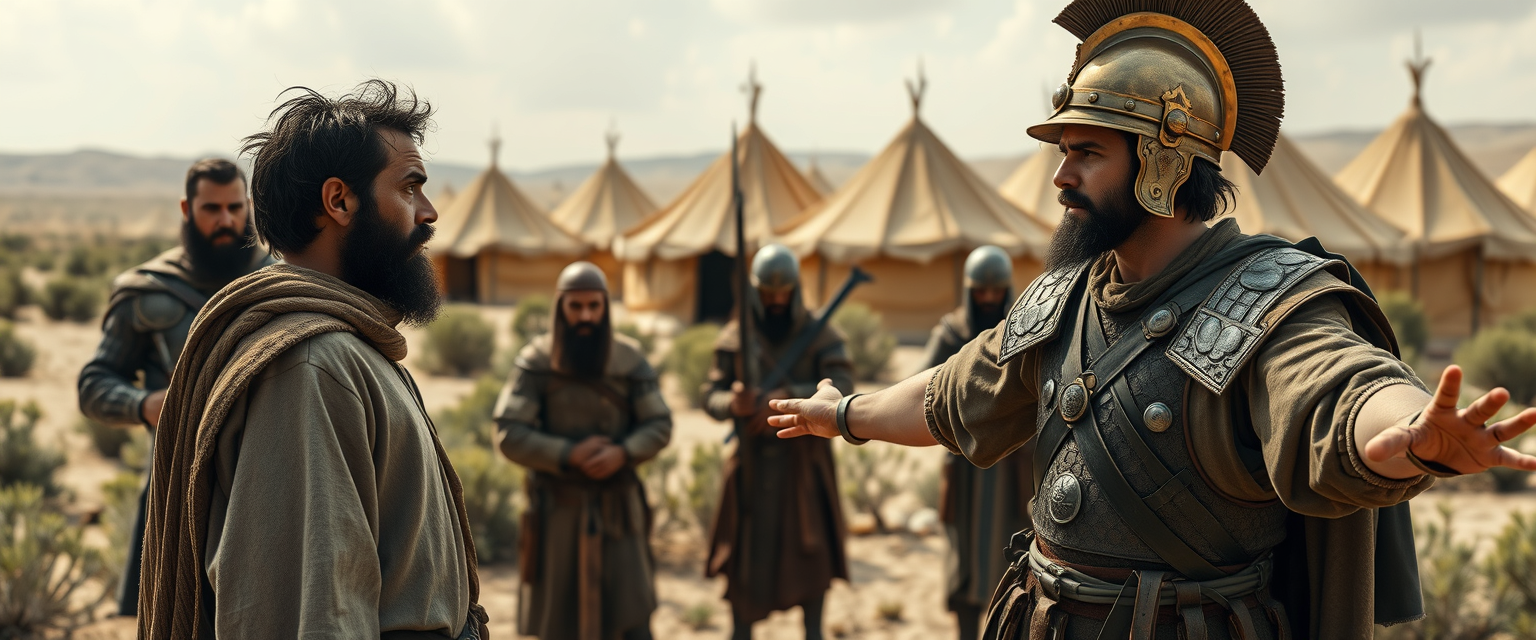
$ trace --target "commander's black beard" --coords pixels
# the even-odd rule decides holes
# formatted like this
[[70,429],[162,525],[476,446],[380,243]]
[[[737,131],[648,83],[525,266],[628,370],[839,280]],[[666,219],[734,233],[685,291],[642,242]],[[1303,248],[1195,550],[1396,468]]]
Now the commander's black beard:
[[[244,274],[245,269],[251,265],[257,248],[253,240],[253,228],[248,221],[243,233],[238,233],[231,229],[223,228],[215,230],[211,237],[204,236],[192,221],[184,220],[181,231],[182,245],[199,276],[220,282],[226,282]],[[214,245],[213,241],[221,237],[229,237],[233,242],[223,246]]]
[[420,250],[435,232],[430,224],[419,224],[408,234],[398,234],[385,224],[374,204],[364,198],[342,249],[342,276],[345,281],[378,298],[401,314],[405,323],[415,326],[428,324],[437,317],[443,300],[430,259]]
[[1057,199],[1065,207],[1083,208],[1089,214],[1082,218],[1064,212],[1062,222],[1054,232],[1045,263],[1047,271],[1067,266],[1076,265],[1095,258],[1125,242],[1150,216],[1133,196],[1133,183],[1105,202],[1095,203],[1086,195],[1075,189],[1063,189]]
[[765,311],[760,329],[766,339],[771,343],[778,343],[787,338],[793,326],[793,320],[788,305],[781,307],[768,307]]

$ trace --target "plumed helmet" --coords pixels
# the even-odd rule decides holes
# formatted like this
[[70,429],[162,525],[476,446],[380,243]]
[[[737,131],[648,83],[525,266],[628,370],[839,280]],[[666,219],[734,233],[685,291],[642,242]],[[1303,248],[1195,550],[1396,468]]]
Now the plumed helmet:
[[571,264],[564,268],[557,279],[556,288],[557,292],[588,290],[595,290],[609,292],[606,277],[600,268],[591,262],[579,261]]
[[1105,127],[1136,134],[1140,168],[1136,182],[1136,197],[1145,209],[1159,216],[1172,217],[1176,192],[1189,176],[1197,158],[1220,166],[1221,152],[1231,150],[1257,173],[1266,165],[1277,138],[1284,107],[1283,81],[1275,47],[1264,25],[1244,0],[1074,0],[1053,21],[1082,40],[1069,77],[1052,95],[1053,114],[1044,122],[1027,129],[1030,136],[1049,143],[1059,143],[1064,124],[1081,124]]
[[761,290],[788,290],[796,287],[800,284],[799,262],[794,253],[782,244],[768,244],[758,250],[752,261],[751,278],[752,285]]
[[992,245],[984,245],[973,250],[966,259],[964,266],[964,284],[967,289],[988,288],[1012,289],[1012,260],[1003,249]]

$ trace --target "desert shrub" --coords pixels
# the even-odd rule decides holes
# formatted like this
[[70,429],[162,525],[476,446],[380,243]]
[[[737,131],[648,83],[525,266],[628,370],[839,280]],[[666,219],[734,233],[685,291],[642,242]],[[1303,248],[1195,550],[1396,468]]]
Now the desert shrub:
[[96,450],[105,458],[116,459],[120,458],[123,447],[131,440],[132,427],[125,425],[112,426],[104,424],[88,417],[81,416],[76,426],[77,430],[89,437]]
[[1405,291],[1388,291],[1379,296],[1378,301],[1381,309],[1391,325],[1402,352],[1403,360],[1411,362],[1424,352],[1428,340],[1428,328],[1427,317],[1421,304]]
[[884,521],[881,512],[886,502],[899,493],[901,485],[909,476],[910,465],[902,449],[884,446],[866,447],[844,447],[837,457],[839,481],[846,496],[854,509],[870,513],[874,519],[877,530],[883,533],[891,530]]
[[716,342],[720,329],[719,325],[701,324],[689,328],[675,338],[662,364],[663,371],[676,377],[678,388],[688,400],[691,407],[698,408],[702,403],[704,386],[713,363]]
[[1418,621],[1392,626],[1380,631],[1377,635],[1388,640],[1471,640],[1493,637],[1502,625],[1505,616],[1499,602],[1485,603],[1486,580],[1478,564],[1474,562],[1475,550],[1474,545],[1455,542],[1453,538],[1453,510],[1443,503],[1439,507],[1439,519],[1417,528],[1416,537],[1425,618]]
[[841,306],[832,319],[832,325],[838,329],[846,339],[847,348],[857,377],[862,380],[876,380],[884,371],[896,346],[896,338],[883,328],[883,317],[863,303],[851,302]]
[[15,320],[17,309],[31,302],[31,292],[22,279],[20,268],[0,268],[0,318]]
[[671,476],[680,463],[675,449],[667,449],[655,457],[639,465],[637,471],[645,487],[658,529],[665,529],[675,523],[682,508],[683,499],[672,487]]
[[882,600],[877,606],[877,615],[880,620],[893,623],[903,621],[904,608],[903,603],[899,600]]
[[146,429],[134,429],[129,431],[129,439],[120,450],[119,460],[127,469],[140,473],[146,472],[152,463],[152,437]]
[[71,248],[64,260],[63,269],[66,275],[80,277],[87,277],[104,275],[113,265],[110,250],[100,246],[78,245]]
[[0,399],[0,488],[18,484],[27,484],[39,487],[50,496],[57,494],[60,488],[53,482],[53,473],[66,462],[63,454],[36,441],[35,428],[43,413],[34,400],[19,406],[15,400]]
[[84,545],[80,528],[70,526],[63,515],[46,509],[43,489],[26,483],[0,488],[0,575],[4,575],[4,586],[0,588],[0,638],[35,638],[69,636],[70,632],[92,621],[97,611],[112,594],[108,573],[100,551]]
[[685,609],[681,615],[683,623],[693,631],[703,631],[712,628],[712,620],[714,612],[714,605],[708,601],[697,603]]
[[494,329],[475,309],[463,307],[454,307],[448,309],[426,329],[426,338],[424,346],[424,361],[429,371],[441,375],[467,376],[488,369],[494,352]]
[[102,485],[103,507],[99,521],[107,542],[102,554],[108,573],[107,585],[116,585],[120,581],[123,569],[126,565],[133,527],[137,513],[141,488],[141,476],[136,473],[122,473]]
[[926,507],[938,510],[943,486],[942,478],[945,469],[942,465],[920,473],[915,485],[914,490],[920,503]]
[[19,377],[24,376],[29,372],[35,361],[36,350],[33,344],[17,335],[11,322],[4,320],[0,320],[0,377]]
[[1490,587],[1495,610],[1508,612],[1506,617],[1507,631],[1519,638],[1536,638],[1536,512],[1528,513],[1515,512],[1503,530],[1494,540],[1492,549],[1484,560],[1482,569]]
[[463,445],[490,448],[493,442],[495,427],[492,415],[504,382],[499,376],[488,374],[479,378],[471,392],[457,404],[434,412],[433,421],[447,446]]
[[655,347],[655,339],[654,335],[642,332],[636,324],[629,322],[617,324],[614,328],[616,332],[627,336],[634,339],[639,343],[642,354],[648,358],[652,355]]
[[1536,334],[1501,327],[1485,330],[1463,343],[1455,352],[1455,360],[1465,370],[1467,382],[1484,388],[1503,387],[1510,392],[1512,400],[1518,403],[1528,405],[1536,401]]
[[708,532],[711,527],[715,513],[718,507],[722,486],[724,468],[721,445],[716,442],[695,444],[689,462],[690,476],[685,487],[685,493],[690,513],[695,524],[703,531]]
[[56,321],[68,320],[78,322],[85,322],[95,319],[102,304],[102,300],[106,287],[92,280],[78,277],[60,277],[48,282],[41,294],[39,302],[46,316]]
[[1531,307],[1504,319],[1497,325],[1501,328],[1522,331],[1527,333],[1536,334],[1536,307]]
[[539,295],[529,295],[520,299],[515,308],[511,328],[514,340],[514,351],[519,350],[535,338],[549,332],[552,318],[552,303],[549,297]]
[[487,447],[457,447],[449,451],[449,457],[462,483],[465,505],[479,560],[487,563],[516,559],[519,531],[519,510],[515,499],[523,484],[522,472],[517,466],[499,458]]

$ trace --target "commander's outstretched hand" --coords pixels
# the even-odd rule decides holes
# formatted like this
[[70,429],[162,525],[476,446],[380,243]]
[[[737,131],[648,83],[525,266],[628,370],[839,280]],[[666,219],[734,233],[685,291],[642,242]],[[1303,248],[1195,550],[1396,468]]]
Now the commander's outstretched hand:
[[774,399],[769,402],[770,408],[782,414],[768,417],[768,423],[772,426],[780,429],[777,434],[779,438],[790,438],[808,435],[813,435],[825,438],[835,438],[839,436],[835,418],[836,408],[843,395],[833,384],[830,379],[823,379],[818,384],[818,391],[808,399]]
[[1444,371],[1437,390],[1419,417],[1410,424],[1387,428],[1369,440],[1363,450],[1369,460],[1380,463],[1410,452],[1420,460],[1438,463],[1464,474],[1481,472],[1497,465],[1536,472],[1536,457],[1520,453],[1503,445],[1536,424],[1536,408],[1529,408],[1513,417],[1491,425],[1486,424],[1509,399],[1509,392],[1502,388],[1494,388],[1463,410],[1457,409],[1463,372],[1454,364]]

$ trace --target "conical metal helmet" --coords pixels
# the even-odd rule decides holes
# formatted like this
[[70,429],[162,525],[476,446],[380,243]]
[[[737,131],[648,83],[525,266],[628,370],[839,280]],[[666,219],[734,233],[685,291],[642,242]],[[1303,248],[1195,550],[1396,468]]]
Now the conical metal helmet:
[[1052,96],[1053,113],[1046,121],[1027,129],[1030,136],[1049,143],[1059,143],[1064,125],[1077,124],[1105,127],[1136,134],[1140,169],[1136,182],[1136,197],[1143,207],[1158,216],[1173,217],[1176,191],[1188,179],[1197,158],[1219,165],[1222,151],[1235,151],[1256,173],[1262,171],[1274,147],[1284,109],[1283,82],[1275,48],[1266,28],[1244,0],[1209,0],[1198,4],[1179,0],[1075,0],[1054,21],[1082,39],[1070,75]]
[[793,252],[782,244],[768,244],[758,250],[752,261],[751,278],[752,285],[761,290],[778,291],[794,289],[800,285],[799,261]]
[[964,266],[964,284],[967,289],[990,288],[1012,289],[1012,261],[1009,255],[1001,248],[991,245],[984,245],[973,250],[966,259]]
[[588,261],[577,261],[564,268],[557,279],[556,288],[557,292],[588,290],[608,291],[606,276],[599,267]]

